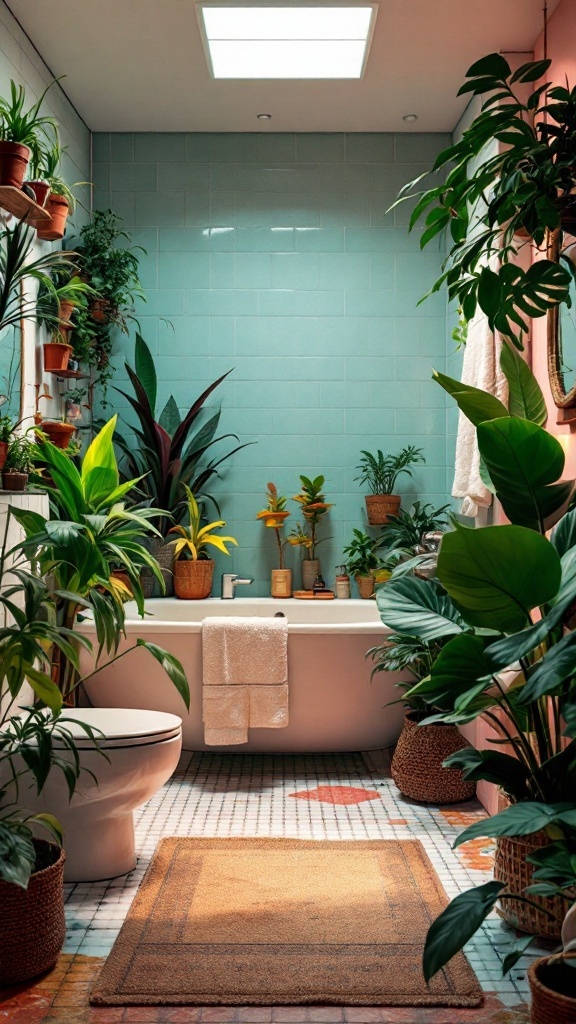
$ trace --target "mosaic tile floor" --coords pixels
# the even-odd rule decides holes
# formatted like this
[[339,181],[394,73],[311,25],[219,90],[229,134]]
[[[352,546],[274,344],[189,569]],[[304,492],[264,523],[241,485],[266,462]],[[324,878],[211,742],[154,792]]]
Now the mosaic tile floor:
[[309,839],[421,839],[449,897],[490,877],[494,850],[490,840],[477,840],[453,852],[452,841],[465,826],[484,814],[476,802],[440,809],[404,801],[388,776],[387,752],[366,754],[294,756],[183,754],[177,773],[155,798],[136,814],[138,865],[132,873],[107,883],[78,884],[65,888],[68,929],[64,953],[54,971],[33,985],[0,992],[0,1019],[19,1024],[112,1024],[119,1021],[217,1024],[298,1024],[302,1022],[366,1024],[519,1024],[528,1021],[525,972],[521,964],[504,980],[499,965],[514,934],[495,915],[466,951],[487,997],[481,1010],[319,1007],[89,1008],[88,991],[116,937],[158,841],[165,836],[264,836]]

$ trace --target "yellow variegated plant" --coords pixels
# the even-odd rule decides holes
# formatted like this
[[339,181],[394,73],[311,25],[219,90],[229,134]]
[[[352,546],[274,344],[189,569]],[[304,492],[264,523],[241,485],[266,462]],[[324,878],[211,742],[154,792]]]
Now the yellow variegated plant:
[[223,519],[201,526],[201,510],[192,492],[188,486],[184,484],[189,520],[189,526],[178,525],[169,530],[180,535],[176,540],[169,542],[174,545],[175,558],[196,560],[210,558],[209,554],[205,549],[209,546],[213,546],[225,554],[229,554],[226,545],[231,543],[237,546],[237,542],[232,536],[214,536],[214,531],[227,525]]
[[268,490],[266,495],[267,501],[267,507],[256,514],[256,518],[263,521],[265,526],[274,529],[279,553],[279,570],[285,569],[284,563],[283,546],[280,536],[280,531],[284,524],[285,519],[289,517],[291,513],[285,510],[286,500],[286,496],[279,496],[276,486],[271,482],[267,483]]

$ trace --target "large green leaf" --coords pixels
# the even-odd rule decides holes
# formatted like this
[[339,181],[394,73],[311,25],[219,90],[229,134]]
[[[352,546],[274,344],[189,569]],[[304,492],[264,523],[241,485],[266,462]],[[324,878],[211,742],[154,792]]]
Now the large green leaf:
[[438,577],[467,622],[475,626],[506,632],[517,632],[528,624],[530,611],[552,599],[558,590],[561,578],[560,559],[551,544],[543,537],[531,530],[519,526],[505,525],[472,530],[460,527],[444,536],[438,560]]
[[459,835],[454,843],[454,848],[473,839],[482,837],[521,836],[528,835],[555,824],[566,825],[572,828],[576,825],[576,808],[573,803],[546,804],[534,801],[523,801],[508,807],[488,819],[483,819],[470,826]]
[[576,509],[573,509],[565,514],[555,528],[551,537],[551,541],[560,556],[562,556],[572,549],[576,548]]
[[182,666],[178,659],[162,648],[148,641],[141,639],[137,639],[137,645],[146,649],[159,663],[167,674],[181,696],[185,704],[187,709],[189,709],[190,703],[190,695],[188,682]]
[[458,953],[473,936],[494,907],[504,886],[504,882],[492,881],[460,894],[454,899],[432,924],[427,934],[423,958],[423,972],[427,982],[454,956]]
[[470,702],[486,688],[486,680],[492,680],[491,672],[484,658],[485,643],[482,637],[466,633],[461,633],[452,638],[442,649],[434,662],[429,678],[423,680],[408,692],[423,697],[437,708],[449,711],[464,711]]
[[35,851],[30,830],[20,823],[15,824],[11,821],[0,821],[0,880],[26,889],[35,863]]
[[501,368],[508,382],[509,394],[508,411],[511,416],[519,417],[536,423],[543,427],[547,419],[547,410],[544,396],[536,378],[524,358],[511,346],[503,344],[500,357]]
[[172,438],[181,422],[181,416],[176,402],[172,394],[170,395],[159,418],[159,423]]
[[530,774],[526,766],[515,756],[491,749],[479,750],[469,747],[458,751],[451,755],[443,762],[444,766],[461,770],[465,779],[475,781],[488,781],[500,787],[510,796],[517,800],[525,800],[529,794],[528,785]]
[[147,344],[137,331],[135,345],[135,367],[136,373],[147,395],[151,410],[154,416],[155,412],[157,393],[157,377],[153,357]]
[[382,620],[388,627],[396,632],[417,636],[426,642],[462,632],[464,625],[463,619],[449,598],[437,584],[414,577],[405,577],[390,582],[378,589],[376,599]]
[[463,414],[476,426],[488,420],[493,420],[508,416],[508,411],[502,402],[494,396],[480,389],[464,384],[437,371],[433,371],[433,378],[456,402]]
[[556,483],[564,469],[564,452],[559,442],[538,425],[523,419],[508,417],[481,424],[476,428],[480,452],[506,514],[512,523],[543,532],[547,521],[565,505],[573,488],[573,482]]
[[527,704],[545,695],[557,693],[568,682],[576,675],[576,632],[572,631],[563,637],[545,653],[543,657],[528,678],[518,699],[520,704]]
[[58,713],[62,707],[62,696],[58,688],[49,676],[37,669],[31,666],[27,666],[25,670],[25,674],[36,696],[54,713]]
[[85,498],[88,504],[92,506],[100,506],[119,485],[119,476],[113,442],[113,438],[118,415],[114,415],[104,426],[94,438],[83,458],[81,475]]

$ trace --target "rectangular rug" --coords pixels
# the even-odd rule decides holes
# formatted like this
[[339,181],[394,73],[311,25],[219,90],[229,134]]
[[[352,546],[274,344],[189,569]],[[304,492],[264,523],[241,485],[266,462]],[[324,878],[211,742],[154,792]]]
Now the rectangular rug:
[[246,1005],[309,1004],[472,1007],[482,1004],[481,987],[463,954],[459,954],[426,987],[421,964],[426,929],[447,903],[440,882],[419,841],[303,841],[283,839],[213,839],[169,838],[160,842],[126,920],[90,997],[94,1005]]

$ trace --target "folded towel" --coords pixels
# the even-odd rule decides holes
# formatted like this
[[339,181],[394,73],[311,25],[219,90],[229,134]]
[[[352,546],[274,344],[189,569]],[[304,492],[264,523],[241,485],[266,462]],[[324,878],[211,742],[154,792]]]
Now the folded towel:
[[213,617],[202,621],[203,660],[203,716],[205,741],[207,745],[236,745],[248,742],[248,728],[281,728],[288,725],[287,644],[287,623],[285,619],[245,617]]

